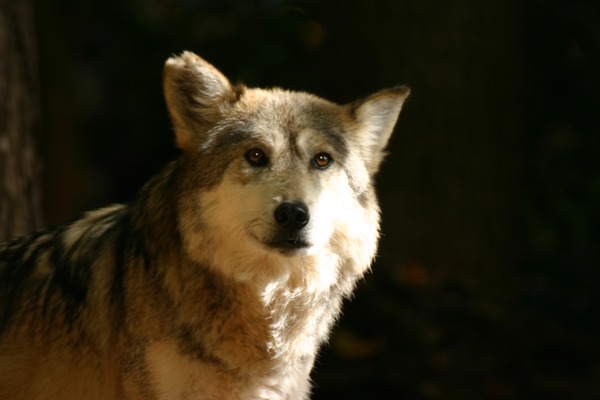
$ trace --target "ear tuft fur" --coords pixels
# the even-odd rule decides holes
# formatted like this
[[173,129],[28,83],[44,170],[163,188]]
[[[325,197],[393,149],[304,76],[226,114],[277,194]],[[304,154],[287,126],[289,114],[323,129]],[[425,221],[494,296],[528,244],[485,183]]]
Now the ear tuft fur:
[[171,57],[166,61],[163,76],[163,85],[165,98],[176,132],[177,145],[184,150],[192,150],[197,137],[205,133],[220,117],[224,106],[237,100],[243,91],[243,87],[233,87],[225,76],[212,65],[192,52],[185,51],[179,56]]
[[402,107],[406,99],[410,93],[410,89],[405,86],[399,86],[393,88],[385,89],[375,93],[363,100],[355,103],[352,106],[353,113],[359,124],[359,134],[361,143],[368,153],[366,156],[367,166],[371,175],[376,173],[383,158],[384,154],[384,149],[387,144],[392,133]]

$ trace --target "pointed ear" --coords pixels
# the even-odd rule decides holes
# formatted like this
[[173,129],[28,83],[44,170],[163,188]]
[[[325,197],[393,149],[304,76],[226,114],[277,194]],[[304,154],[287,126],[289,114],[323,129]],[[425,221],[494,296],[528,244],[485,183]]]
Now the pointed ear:
[[163,75],[163,88],[166,101],[175,129],[178,147],[184,150],[193,150],[198,139],[215,123],[219,120],[225,107],[238,100],[244,87],[233,87],[227,78],[213,66],[192,52],[185,51],[179,56],[169,58],[166,62]]
[[378,92],[361,101],[352,104],[353,113],[359,125],[359,140],[366,152],[367,167],[371,175],[376,173],[385,154],[384,149],[392,133],[401,109],[404,102],[410,93],[410,88],[403,86],[387,89]]

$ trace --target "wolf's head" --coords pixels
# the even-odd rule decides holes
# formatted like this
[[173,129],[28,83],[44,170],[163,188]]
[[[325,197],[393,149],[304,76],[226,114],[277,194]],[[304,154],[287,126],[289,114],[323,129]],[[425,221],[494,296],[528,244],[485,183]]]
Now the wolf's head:
[[379,211],[372,183],[403,103],[409,92],[404,86],[381,91],[363,100],[347,105],[338,105],[309,94],[278,89],[262,90],[233,84],[214,67],[193,53],[185,52],[166,61],[164,80],[165,96],[175,129],[177,143],[184,153],[185,176],[183,180],[179,222],[188,251],[194,258],[227,271],[238,279],[249,279],[261,264],[266,269],[287,265],[315,265],[314,259],[330,258],[333,269],[345,267],[361,273],[368,267],[375,253],[379,226]]

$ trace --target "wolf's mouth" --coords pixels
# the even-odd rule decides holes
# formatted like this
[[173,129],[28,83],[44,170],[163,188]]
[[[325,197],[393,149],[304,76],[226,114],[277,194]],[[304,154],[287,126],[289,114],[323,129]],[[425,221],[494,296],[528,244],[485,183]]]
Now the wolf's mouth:
[[310,247],[310,244],[306,241],[300,238],[290,238],[286,239],[273,241],[268,243],[268,246],[272,248],[280,251],[284,253],[290,253]]

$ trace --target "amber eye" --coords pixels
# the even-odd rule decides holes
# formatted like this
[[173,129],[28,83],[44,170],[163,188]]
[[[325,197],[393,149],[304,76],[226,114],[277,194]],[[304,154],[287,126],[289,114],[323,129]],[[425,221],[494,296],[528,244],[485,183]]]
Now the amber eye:
[[333,160],[329,154],[325,153],[319,153],[313,158],[312,162],[313,166],[319,169],[325,169],[327,168],[332,164]]
[[253,148],[245,153],[245,158],[250,165],[257,167],[263,167],[267,165],[269,161],[267,155],[262,150],[257,148]]

